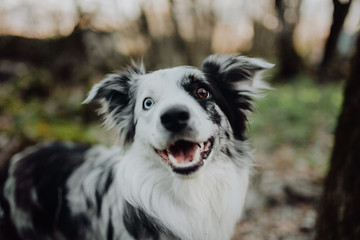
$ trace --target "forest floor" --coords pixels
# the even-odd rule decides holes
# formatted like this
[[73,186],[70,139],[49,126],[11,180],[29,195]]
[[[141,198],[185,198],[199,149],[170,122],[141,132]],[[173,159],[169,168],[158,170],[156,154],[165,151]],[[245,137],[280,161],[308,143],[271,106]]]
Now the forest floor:
[[287,155],[291,150],[287,150],[283,149],[284,152],[280,153],[280,156],[276,154],[272,156],[254,155],[259,165],[253,175],[252,182],[248,192],[246,205],[243,218],[238,224],[234,235],[233,240],[308,240],[313,238],[316,219],[317,202],[321,194],[322,181],[323,177],[316,174],[311,169],[301,168],[295,168],[290,164],[291,156]]
[[250,120],[250,139],[255,150],[254,157],[257,166],[253,174],[243,218],[238,224],[232,240],[303,240],[313,239],[317,215],[318,201],[321,195],[323,182],[327,172],[333,141],[333,134],[342,100],[341,84],[319,86],[303,78],[297,79],[291,84],[275,86],[276,90],[267,94],[269,95],[258,102],[257,109]]

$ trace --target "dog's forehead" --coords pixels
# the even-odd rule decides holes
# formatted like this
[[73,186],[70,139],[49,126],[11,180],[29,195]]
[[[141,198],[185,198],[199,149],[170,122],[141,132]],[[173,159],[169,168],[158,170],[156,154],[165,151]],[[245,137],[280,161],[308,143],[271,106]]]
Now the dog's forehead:
[[176,67],[167,69],[163,69],[152,72],[142,76],[140,80],[140,84],[139,87],[146,89],[155,89],[167,87],[179,87],[181,82],[192,76],[199,79],[203,79],[204,75],[202,71],[194,67],[184,66]]

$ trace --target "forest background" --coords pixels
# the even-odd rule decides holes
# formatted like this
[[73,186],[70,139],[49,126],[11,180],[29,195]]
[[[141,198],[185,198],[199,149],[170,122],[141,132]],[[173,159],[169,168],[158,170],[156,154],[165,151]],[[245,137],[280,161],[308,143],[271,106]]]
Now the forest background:
[[257,165],[249,192],[246,210],[242,220],[238,225],[233,239],[310,239],[316,236],[316,222],[325,179],[329,170],[335,130],[344,99],[343,90],[349,77],[352,58],[357,48],[360,23],[360,0],[208,0],[105,0],[101,1],[89,0],[43,0],[0,0],[0,163],[5,162],[16,152],[36,143],[61,140],[111,145],[116,141],[116,135],[103,129],[95,110],[99,105],[80,105],[91,86],[107,74],[127,66],[133,58],[136,63],[143,60],[147,70],[183,65],[200,66],[203,59],[211,53],[239,53],[252,57],[260,57],[277,65],[265,74],[265,78],[275,90],[268,92],[266,97],[257,101],[257,108],[250,118],[248,135],[255,150],[254,154]]

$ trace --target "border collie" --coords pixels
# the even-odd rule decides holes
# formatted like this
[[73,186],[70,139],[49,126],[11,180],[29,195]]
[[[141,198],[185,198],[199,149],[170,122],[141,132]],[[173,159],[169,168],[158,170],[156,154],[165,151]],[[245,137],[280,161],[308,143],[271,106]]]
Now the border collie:
[[116,147],[110,148],[62,143],[56,143],[33,147],[15,155],[11,160],[2,192],[3,217],[10,222],[19,239],[69,239],[73,240],[148,239],[221,240],[231,239],[235,226],[241,215],[248,185],[249,171],[252,165],[251,151],[245,133],[248,112],[252,109],[252,101],[264,86],[259,78],[258,73],[273,66],[263,60],[234,55],[212,55],[204,60],[201,69],[185,66],[170,68],[147,73],[142,66],[133,66],[116,74],[111,74],[93,87],[84,103],[100,100],[106,125],[117,130],[119,141]]

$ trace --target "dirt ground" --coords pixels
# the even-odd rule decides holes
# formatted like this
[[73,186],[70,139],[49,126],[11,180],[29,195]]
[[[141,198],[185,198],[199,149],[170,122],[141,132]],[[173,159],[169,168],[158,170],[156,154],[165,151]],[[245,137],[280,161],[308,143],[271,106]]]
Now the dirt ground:
[[258,165],[255,170],[252,178],[252,182],[248,193],[246,205],[242,220],[238,224],[232,240],[304,240],[313,239],[316,220],[316,210],[318,200],[321,194],[322,178],[317,172],[315,172],[305,164],[300,167],[297,165],[293,164],[294,159],[276,155],[267,157],[261,155],[254,155]]

